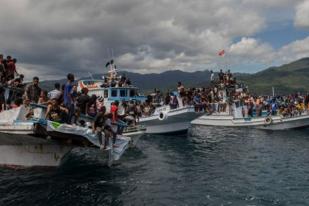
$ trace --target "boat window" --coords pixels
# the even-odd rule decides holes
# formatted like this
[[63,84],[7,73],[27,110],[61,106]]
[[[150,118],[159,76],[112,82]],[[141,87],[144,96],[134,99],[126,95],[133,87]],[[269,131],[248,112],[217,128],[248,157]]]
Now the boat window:
[[127,95],[127,93],[125,89],[121,89],[120,92],[120,97],[126,97]]
[[136,96],[136,91],[134,90],[130,90],[130,97],[132,97]]
[[116,89],[112,89],[111,92],[111,97],[117,97],[117,90]]
[[108,90],[104,90],[104,98],[108,98]]

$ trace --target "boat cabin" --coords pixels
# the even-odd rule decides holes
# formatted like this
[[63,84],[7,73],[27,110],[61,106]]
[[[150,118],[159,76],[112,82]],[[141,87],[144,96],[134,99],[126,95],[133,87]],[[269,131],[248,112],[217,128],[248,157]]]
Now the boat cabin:
[[82,80],[78,82],[78,91],[80,91],[84,88],[87,88],[89,92],[88,93],[90,96],[94,94],[98,97],[100,97],[104,98],[104,104],[107,108],[108,109],[111,103],[117,101],[120,103],[123,101],[132,101],[130,100],[144,102],[147,98],[144,96],[139,94],[138,88],[134,86],[114,87],[108,86],[110,87],[104,87],[104,80]]

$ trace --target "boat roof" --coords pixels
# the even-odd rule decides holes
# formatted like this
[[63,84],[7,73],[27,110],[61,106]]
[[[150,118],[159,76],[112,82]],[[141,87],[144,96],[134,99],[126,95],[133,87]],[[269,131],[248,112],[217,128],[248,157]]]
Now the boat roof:
[[[131,88],[136,89],[140,89],[136,86],[132,85],[127,85],[129,86],[116,87],[112,87],[112,86],[97,88],[98,89],[110,89],[108,88],[113,89],[133,89]],[[102,83],[100,82],[104,83],[104,80],[102,79],[87,79],[83,80],[79,80],[78,83],[81,82],[87,84],[87,82],[92,83]]]

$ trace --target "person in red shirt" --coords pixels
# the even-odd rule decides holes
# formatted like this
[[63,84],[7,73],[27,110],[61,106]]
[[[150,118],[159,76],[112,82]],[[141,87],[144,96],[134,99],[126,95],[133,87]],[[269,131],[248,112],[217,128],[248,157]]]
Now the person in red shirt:
[[120,102],[116,101],[112,103],[111,106],[112,121],[114,123],[116,123],[118,119],[118,107],[119,103]]

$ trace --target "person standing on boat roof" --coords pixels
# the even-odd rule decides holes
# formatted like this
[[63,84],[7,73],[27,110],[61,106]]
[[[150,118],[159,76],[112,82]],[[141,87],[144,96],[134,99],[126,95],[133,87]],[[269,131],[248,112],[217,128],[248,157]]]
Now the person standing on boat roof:
[[69,111],[68,116],[67,123],[70,124],[73,116],[74,114],[74,105],[73,88],[73,83],[75,79],[73,74],[69,73],[67,76],[67,83],[65,84],[64,91],[64,105]]
[[213,83],[214,81],[214,73],[211,69],[210,74],[210,82]]
[[6,75],[6,70],[5,66],[3,62],[4,61],[3,56],[3,54],[0,54],[0,78],[7,76]]
[[182,99],[185,95],[185,88],[181,82],[178,82],[177,91],[178,89],[178,95],[176,96],[178,103],[178,105],[179,107],[183,107],[183,101]]
[[22,98],[24,91],[20,84],[20,80],[18,78],[14,80],[10,87],[9,96],[7,100],[7,105],[11,105],[10,104],[15,102],[18,99],[22,99]]
[[107,62],[106,67],[107,68],[109,69],[108,74],[109,72],[109,82],[110,84],[114,81],[116,80],[117,72],[116,65],[114,64],[114,60],[110,60],[112,61]]
[[7,79],[8,81],[13,79],[15,78],[15,74],[18,74],[16,70],[16,64],[17,60],[16,59],[12,59],[12,57],[11,56],[7,56],[7,66],[6,71]]
[[218,74],[220,83],[223,83],[224,79],[224,74],[221,68],[220,71]]
[[25,97],[29,99],[32,103],[38,103],[39,98],[41,93],[41,88],[39,86],[39,78],[37,77],[33,77],[33,80],[32,84],[28,85],[25,91]]

